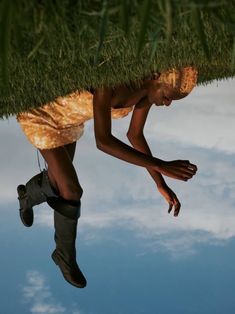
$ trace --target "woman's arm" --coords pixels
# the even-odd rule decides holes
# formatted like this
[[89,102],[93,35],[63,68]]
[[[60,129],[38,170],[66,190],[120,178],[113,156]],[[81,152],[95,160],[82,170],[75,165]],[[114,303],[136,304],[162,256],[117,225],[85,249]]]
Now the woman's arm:
[[114,137],[111,132],[111,108],[110,104],[112,95],[111,89],[105,88],[100,88],[95,91],[94,96],[93,102],[94,118],[94,128],[97,148],[115,157],[133,164],[148,168],[151,168],[164,174],[171,177],[181,180],[185,181],[192,177],[196,170],[194,165],[192,165],[187,161],[177,161],[167,162],[141,152],[133,148]]
[[[134,148],[148,155],[152,156],[152,154],[144,135],[143,131],[144,127],[151,106],[146,98],[139,103],[135,107],[127,134],[128,139]],[[176,195],[167,185],[164,179],[160,173],[156,171],[151,168],[147,168],[149,173],[155,182],[159,191],[163,196],[166,200],[168,202],[169,206],[168,212],[170,213],[174,206],[174,216],[178,216],[180,209],[181,205]]]
[[[146,122],[149,111],[152,105],[150,104],[146,98],[139,103],[135,106],[127,134],[128,139],[132,145],[135,149],[150,156],[152,156],[152,154],[147,142],[144,136],[143,131],[145,123]],[[166,184],[162,176],[159,172],[154,170],[153,168],[147,168],[148,171],[156,183],[159,188],[162,184]]]
[[104,88],[95,91],[94,96],[93,104],[94,116],[94,128],[97,148],[113,156],[130,163],[144,167],[149,167],[156,168],[161,164],[161,160],[145,154],[138,151],[126,144],[122,142],[112,135],[111,130],[111,107],[110,105],[112,93],[110,89]]

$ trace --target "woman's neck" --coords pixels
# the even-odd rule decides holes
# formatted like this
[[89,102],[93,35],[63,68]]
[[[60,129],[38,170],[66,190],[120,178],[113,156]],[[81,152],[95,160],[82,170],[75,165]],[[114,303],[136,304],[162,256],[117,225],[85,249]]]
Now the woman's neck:
[[147,89],[141,88],[135,91],[127,98],[126,102],[128,106],[129,107],[134,106],[138,103],[144,98],[147,97]]
[[147,96],[147,89],[146,89],[142,86],[140,86],[135,88],[132,85],[130,89],[128,86],[123,85],[115,89],[113,97],[111,103],[111,107],[116,108],[121,108],[134,106],[142,99]]

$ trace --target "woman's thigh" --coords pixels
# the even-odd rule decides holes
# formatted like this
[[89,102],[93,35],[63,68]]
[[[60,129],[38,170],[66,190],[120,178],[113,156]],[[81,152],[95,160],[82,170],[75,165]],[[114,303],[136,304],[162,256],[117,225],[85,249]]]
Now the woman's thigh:
[[64,198],[70,200],[79,200],[82,195],[82,189],[79,182],[76,171],[73,165],[72,160],[74,153],[74,145],[70,147],[71,151],[70,152],[63,146],[56,148],[52,149],[40,150],[40,152],[48,165],[48,172],[49,178],[52,184],[57,190],[60,195]]
[[65,145],[64,146],[70,157],[72,161],[73,161],[75,153],[76,147],[76,142],[75,142]]

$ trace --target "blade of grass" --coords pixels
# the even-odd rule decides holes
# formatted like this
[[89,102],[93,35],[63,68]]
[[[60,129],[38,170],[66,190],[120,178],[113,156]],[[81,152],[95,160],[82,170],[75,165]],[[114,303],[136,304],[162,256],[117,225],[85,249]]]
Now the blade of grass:
[[155,39],[152,45],[152,47],[150,57],[150,63],[154,60],[155,54],[157,50],[157,45],[158,43],[156,39]]
[[159,29],[155,31],[152,35],[152,41],[151,39],[152,44],[149,60],[150,64],[151,64],[155,57],[156,52],[157,50],[158,42],[158,38],[160,31]]
[[107,0],[103,0],[101,15],[100,29],[99,32],[99,41],[95,57],[95,64],[97,64],[101,49],[102,49],[103,44],[106,32],[107,32],[108,16],[108,5]]
[[145,33],[146,35],[149,20],[151,7],[151,0],[145,0],[142,7],[142,15],[140,27],[140,30],[138,38],[137,53],[137,57],[139,56],[144,46],[145,40]]
[[34,56],[42,44],[44,40],[44,37],[42,37],[42,39],[41,37],[37,43],[30,52],[27,57],[28,59]]
[[122,0],[121,2],[120,13],[120,17],[121,25],[123,29],[126,34],[127,35],[129,31],[129,0]]
[[2,19],[1,17],[2,22],[2,26],[0,31],[1,33],[1,37],[0,35],[1,40],[0,44],[1,48],[0,52],[1,64],[2,84],[5,91],[8,89],[9,85],[9,61],[10,51],[11,31],[11,23],[12,11],[11,2],[6,0],[5,0],[3,4],[2,5]]
[[192,18],[194,25],[195,28],[197,32],[203,48],[205,54],[208,60],[210,60],[210,53],[209,48],[207,43],[206,34],[205,36],[203,21],[202,22],[200,11],[194,2],[192,5]]
[[231,67],[234,71],[235,69],[235,38],[234,36],[233,43],[233,47],[232,56]]
[[173,26],[172,8],[172,4],[171,0],[166,0],[165,3],[166,10],[165,10],[166,28],[166,44],[168,48],[171,38],[172,38]]

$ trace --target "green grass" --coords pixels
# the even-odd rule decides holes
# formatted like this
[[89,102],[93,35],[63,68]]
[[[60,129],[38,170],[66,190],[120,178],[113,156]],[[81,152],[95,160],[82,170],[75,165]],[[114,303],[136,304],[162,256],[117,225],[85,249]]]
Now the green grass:
[[207,84],[213,80],[227,78],[235,75],[235,1],[149,0],[120,0],[104,1],[92,0],[83,1],[69,0],[65,1],[53,0],[38,1],[34,0],[29,1],[23,0],[14,1],[14,6],[10,1],[0,0],[0,117],[4,118],[28,109],[42,105],[60,95],[64,95],[72,91],[101,86],[113,86],[139,79],[155,70],[161,71],[173,67],[193,65],[199,69],[199,84]]

